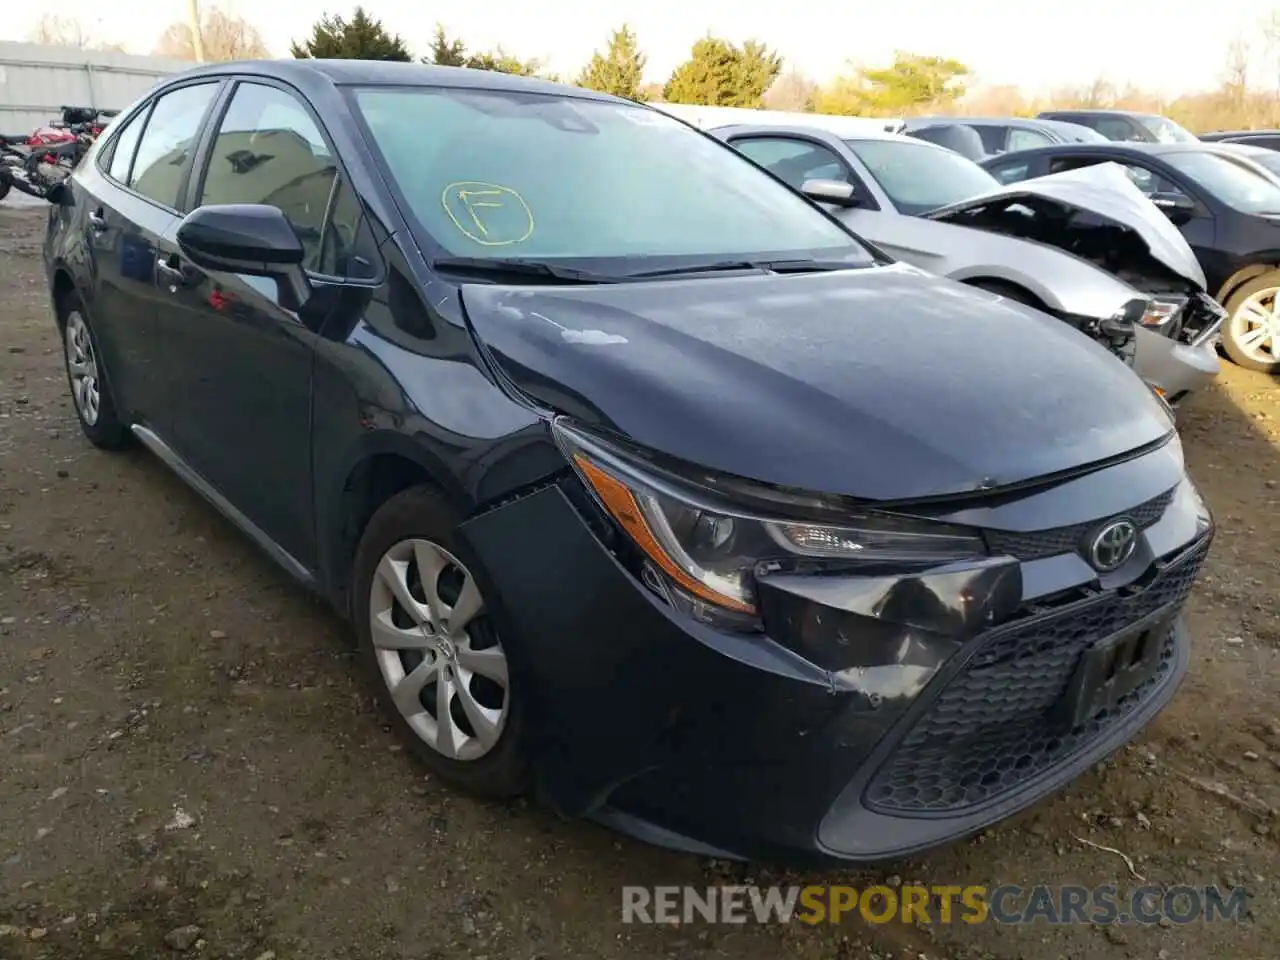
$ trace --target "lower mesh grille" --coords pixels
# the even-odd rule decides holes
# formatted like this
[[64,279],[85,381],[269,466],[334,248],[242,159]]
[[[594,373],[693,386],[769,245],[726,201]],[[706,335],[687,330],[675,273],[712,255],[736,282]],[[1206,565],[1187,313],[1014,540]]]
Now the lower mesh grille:
[[1207,538],[1161,570],[1145,589],[1115,591],[995,629],[917,721],[869,783],[865,797],[868,807],[891,813],[936,814],[987,803],[1078,751],[1134,710],[1168,676],[1175,650],[1172,627],[1158,637],[1160,663],[1151,677],[1110,709],[1067,731],[1050,722],[1050,714],[1064,694],[1085,649],[1165,607],[1181,607],[1210,546]]

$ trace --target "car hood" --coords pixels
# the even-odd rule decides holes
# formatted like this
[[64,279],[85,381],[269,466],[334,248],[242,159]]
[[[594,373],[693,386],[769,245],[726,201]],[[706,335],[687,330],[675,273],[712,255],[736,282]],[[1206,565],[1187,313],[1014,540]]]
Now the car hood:
[[[1033,197],[1041,209],[1045,201],[1061,206],[1064,217],[1074,217],[1069,229],[1047,231],[1032,237],[1020,231],[1010,234],[1044,243],[1080,256],[1126,278],[1147,276],[1155,280],[1175,278],[1180,283],[1190,282],[1198,292],[1208,289],[1204,272],[1184,237],[1157,206],[1136,187],[1119,164],[1109,162],[1010,184],[927,213],[926,218],[963,225],[976,225],[966,214],[999,198]],[[1126,247],[1116,242],[1116,228],[1133,237],[1132,254],[1117,256]],[[1084,210],[1091,216],[1080,218],[1075,215]]]
[[1139,379],[1103,347],[1043,313],[902,264],[821,273],[747,276],[579,286],[463,285],[462,300],[470,326],[490,358],[512,384],[535,402],[591,426],[618,433],[645,447],[717,471],[780,486],[875,500],[901,500],[969,492],[1014,484],[1114,458],[1159,440],[1173,430],[1169,416]]

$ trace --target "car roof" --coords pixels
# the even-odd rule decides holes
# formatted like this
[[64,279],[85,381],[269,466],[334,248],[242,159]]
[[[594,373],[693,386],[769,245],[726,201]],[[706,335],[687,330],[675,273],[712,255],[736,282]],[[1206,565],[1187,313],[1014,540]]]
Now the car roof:
[[1165,143],[1128,141],[1107,141],[1102,142],[1054,144],[1001,154],[990,159],[1003,159],[1026,154],[1066,154],[1100,152],[1145,154],[1158,156],[1177,153],[1204,152],[1208,153],[1221,152],[1220,148],[1228,145],[1204,141]]
[[987,116],[956,116],[934,115],[915,118],[910,122],[915,129],[934,125],[959,124],[1000,125],[1034,128],[1045,126],[1055,126],[1060,122],[1039,118]]
[[1122,117],[1155,117],[1161,115],[1145,111],[1139,111],[1115,109],[1089,108],[1066,108],[1042,111],[1037,117],[1044,118],[1050,118],[1061,115],[1104,115]]
[[1275,137],[1280,136],[1280,129],[1257,129],[1255,130],[1227,130],[1215,131],[1201,135],[1202,138],[1207,137],[1217,138],[1236,137]]
[[868,140],[898,142],[945,150],[937,145],[900,134],[870,128],[842,129],[839,121],[847,118],[832,116],[832,123],[825,123],[823,115],[814,115],[814,122],[796,123],[735,123],[709,127],[708,131],[722,136],[730,132],[737,133],[821,134],[838,139],[848,141]]
[[249,74],[274,78],[288,82],[326,80],[335,85],[358,85],[435,86],[539,93],[629,103],[621,98],[539,78],[525,77],[493,71],[405,62],[305,58],[237,61],[201,66],[177,75],[173,79],[183,79],[206,75]]

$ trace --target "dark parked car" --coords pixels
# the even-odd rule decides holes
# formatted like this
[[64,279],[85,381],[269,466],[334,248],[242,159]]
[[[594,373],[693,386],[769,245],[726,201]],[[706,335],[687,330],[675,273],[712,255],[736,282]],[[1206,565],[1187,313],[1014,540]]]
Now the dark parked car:
[[1226,307],[1229,316],[1223,327],[1223,345],[1232,361],[1251,369],[1280,372],[1280,320],[1277,316],[1277,296],[1280,292],[1280,181],[1238,146],[1198,142],[1173,144],[1060,145],[991,158],[982,165],[1004,184],[1108,161],[1125,165],[1134,181],[1177,225],[1201,262],[1213,296]]
[[1182,606],[1212,540],[1212,519],[1189,478],[1169,410],[1107,349],[1039,312],[887,260],[808,200],[713,138],[646,106],[528,78],[407,64],[294,60],[209,66],[169,79],[120,117],[55,199],[44,253],[76,409],[88,439],[107,449],[137,438],[351,621],[368,675],[398,732],[441,778],[491,796],[534,787],[561,814],[591,816],[654,841],[695,850],[836,862],[892,857],[966,835],[1043,797],[1118,748],[1168,702],[1190,659]]
[[1200,135],[1200,139],[1205,142],[1236,143],[1262,147],[1275,151],[1280,150],[1280,130],[1253,130],[1249,131],[1221,131]]
[[1037,115],[1039,119],[1065,122],[1088,127],[1097,131],[1110,141],[1121,141],[1163,143],[1196,142],[1198,138],[1180,125],[1164,116],[1133,111],[1088,109],[1047,110]]
[[974,160],[984,159],[989,156],[1058,143],[1089,142],[1107,142],[1107,138],[1091,128],[1077,124],[1050,120],[1007,117],[1001,118],[967,117],[921,117],[905,121],[901,133],[951,148],[945,139],[953,128],[973,130],[981,140],[982,156],[965,155]]

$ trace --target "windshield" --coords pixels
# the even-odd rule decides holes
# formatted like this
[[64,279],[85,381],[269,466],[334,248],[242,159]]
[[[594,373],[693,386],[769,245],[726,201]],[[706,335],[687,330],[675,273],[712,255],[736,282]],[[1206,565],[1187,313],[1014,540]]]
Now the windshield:
[[655,259],[694,263],[735,258],[758,259],[820,257],[864,265],[872,258],[844,229],[728,147],[653,109],[620,103],[514,91],[414,87],[357,89],[352,97],[413,220],[450,257],[591,262],[585,266],[616,275],[655,265]]
[[1186,175],[1223,203],[1245,213],[1280,213],[1280,185],[1241,164],[1219,155],[1203,152],[1169,152],[1162,157],[1168,164]]
[[1158,142],[1170,143],[1191,142],[1197,142],[1199,138],[1178,124],[1165,117],[1157,115],[1147,115],[1136,118],[1142,125],[1155,136]]
[[1258,147],[1241,144],[1227,144],[1226,147],[1231,148],[1236,152],[1273,173],[1280,174],[1280,153],[1263,147]]
[[908,215],[919,215],[946,205],[967,199],[1001,185],[993,176],[973,162],[949,150],[908,141],[886,140],[847,140],[847,144],[864,164],[900,213]]

